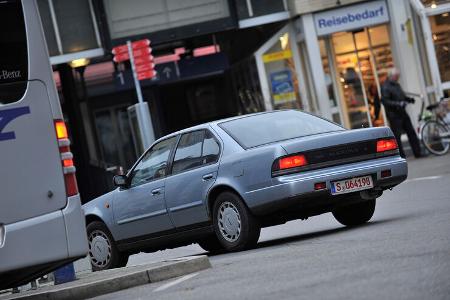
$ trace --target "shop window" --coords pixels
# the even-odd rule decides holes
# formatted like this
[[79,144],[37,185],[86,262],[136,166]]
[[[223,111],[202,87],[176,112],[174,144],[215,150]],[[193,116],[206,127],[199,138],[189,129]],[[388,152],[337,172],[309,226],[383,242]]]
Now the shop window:
[[[101,47],[100,43],[97,39],[96,27],[94,13],[91,7],[93,0],[80,0],[76,1],[66,0],[37,0],[38,7],[41,18],[49,53],[51,57],[87,50],[94,49]],[[55,24],[58,26],[56,31]]]
[[264,53],[262,57],[264,64],[270,89],[274,109],[285,109],[289,108],[298,109],[302,109],[298,85],[298,79],[293,58],[293,54],[291,48],[291,38],[287,32],[279,36],[279,38],[269,50]]
[[429,18],[432,34],[432,38],[435,49],[437,61],[442,82],[450,81],[450,12],[445,13],[431,16]]
[[275,13],[286,11],[286,8],[283,0],[235,0],[239,20],[241,20],[270,14]]
[[424,6],[432,8],[436,8],[438,5],[450,3],[450,0],[421,0],[421,1],[424,5]]

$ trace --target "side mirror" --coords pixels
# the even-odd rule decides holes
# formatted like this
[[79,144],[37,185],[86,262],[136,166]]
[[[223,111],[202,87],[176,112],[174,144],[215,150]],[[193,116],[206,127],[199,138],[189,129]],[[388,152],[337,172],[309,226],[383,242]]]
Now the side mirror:
[[120,187],[126,187],[128,184],[128,180],[127,176],[123,175],[117,175],[113,177],[113,182],[115,186]]

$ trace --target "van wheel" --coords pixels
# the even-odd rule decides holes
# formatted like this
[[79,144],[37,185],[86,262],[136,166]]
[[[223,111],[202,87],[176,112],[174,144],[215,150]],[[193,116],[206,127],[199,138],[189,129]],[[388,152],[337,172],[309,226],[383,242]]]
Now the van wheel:
[[258,221],[250,212],[246,206],[238,196],[231,192],[222,192],[217,198],[214,204],[213,211],[213,225],[218,240],[225,250],[230,251],[238,251],[252,248],[256,246],[260,233],[260,226]]
[[200,246],[202,248],[207,251],[212,255],[217,254],[224,252],[224,249],[222,245],[215,234],[210,236],[209,236],[198,242],[198,243]]
[[123,267],[127,265],[129,254],[119,252],[112,236],[106,225],[99,221],[95,221],[88,224],[87,230],[89,249],[89,255],[92,268],[93,271],[100,271],[108,269]]
[[343,225],[348,226],[355,226],[360,225],[369,221],[372,217],[374,213],[376,204],[376,199],[366,201],[340,207],[333,211],[332,213],[336,220]]

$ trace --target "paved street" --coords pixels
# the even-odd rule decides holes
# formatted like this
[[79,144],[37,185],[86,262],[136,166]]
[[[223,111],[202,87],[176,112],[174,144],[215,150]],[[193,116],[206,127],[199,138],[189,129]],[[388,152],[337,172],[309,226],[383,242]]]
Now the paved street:
[[[348,229],[336,222],[330,213],[303,221],[294,221],[287,224],[263,230],[257,249],[249,251],[209,257],[214,268],[169,281],[137,287],[96,298],[103,299],[297,299],[450,299],[450,155],[442,157],[431,157],[409,161],[409,177],[407,181],[392,191],[387,192],[379,199],[374,217],[371,222],[358,228]],[[196,244],[187,247],[150,254],[135,255],[130,260],[131,265],[172,257],[205,253]]]

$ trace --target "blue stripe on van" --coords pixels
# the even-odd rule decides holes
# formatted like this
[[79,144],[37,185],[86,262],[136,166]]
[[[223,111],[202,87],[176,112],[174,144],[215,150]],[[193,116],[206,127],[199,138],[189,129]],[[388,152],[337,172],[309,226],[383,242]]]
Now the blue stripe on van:
[[4,128],[12,121],[17,118],[23,115],[28,114],[30,113],[30,109],[27,105],[26,107],[21,107],[3,110],[0,110],[0,141],[10,140],[16,138],[15,134],[13,131],[7,132],[3,132]]

